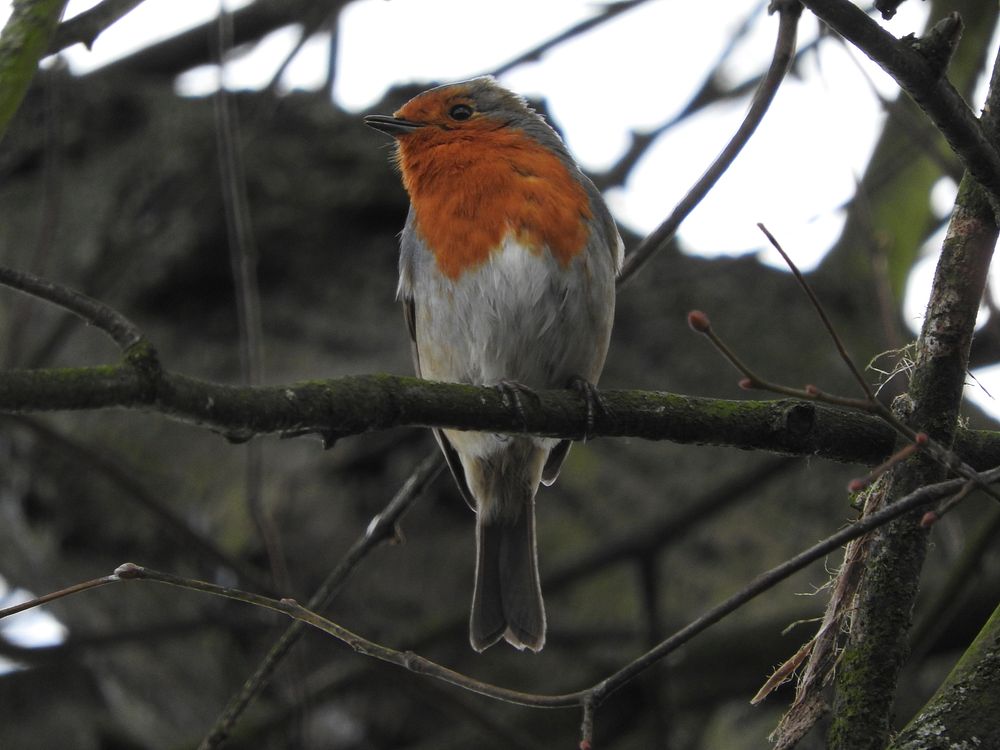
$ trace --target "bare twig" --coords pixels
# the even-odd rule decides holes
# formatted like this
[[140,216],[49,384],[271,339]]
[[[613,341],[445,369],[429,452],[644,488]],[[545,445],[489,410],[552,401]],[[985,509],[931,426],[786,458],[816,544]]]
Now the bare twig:
[[798,268],[774,236],[763,223],[757,223],[758,227],[781,256],[808,297],[823,324],[825,329],[833,341],[841,358],[869,401],[875,402],[876,398],[867,381],[857,367],[848,353],[840,337],[837,333],[825,311],[811,287]]
[[977,485],[973,481],[968,481],[955,493],[949,497],[935,509],[926,512],[921,519],[921,527],[928,528],[936,523],[945,515],[952,510],[966,498],[973,490],[977,489]]
[[105,304],[82,293],[23,271],[0,267],[0,283],[9,287],[50,302],[75,314],[86,322],[107,333],[118,345],[122,351],[126,352],[144,340],[138,328],[122,314]]
[[578,23],[494,69],[490,73],[495,76],[499,76],[520,65],[540,60],[544,54],[551,49],[612,19],[647,2],[647,0],[617,0],[603,5],[598,13],[593,16]]
[[[683,108],[661,124],[649,130],[630,132],[630,145],[619,159],[606,170],[589,174],[593,182],[602,192],[610,188],[623,185],[631,172],[650,147],[669,131],[712,104],[737,99],[754,92],[760,85],[765,73],[751,77],[735,85],[723,87],[720,81],[722,69],[741,39],[751,30],[753,20],[765,4],[762,0],[750,11],[739,28],[731,35],[712,68],[704,77],[700,86]],[[808,51],[815,49],[818,39],[796,50],[791,67]]]
[[833,29],[851,42],[895,79],[936,125],[969,172],[989,192],[994,209],[1000,201],[1000,154],[969,107],[961,96],[935,66],[911,45],[894,37],[849,0],[802,0],[804,5]]
[[[274,94],[277,90],[281,80],[289,66],[305,45],[319,30],[330,29],[334,35],[338,17],[345,4],[344,0],[333,2],[329,0],[323,0],[314,6],[306,9],[299,23],[301,27],[296,41],[292,48],[285,56],[274,72],[269,83],[265,88],[266,93]],[[330,54],[332,58],[335,54],[335,50],[331,49]],[[335,64],[331,58],[329,65]],[[333,84],[331,79],[327,88]]]
[[797,28],[802,8],[798,0],[775,0],[770,6],[779,12],[779,28],[773,56],[768,72],[761,81],[747,114],[739,129],[716,160],[676,207],[669,217],[640,243],[627,257],[618,282],[620,288],[647,262],[652,255],[667,245],[682,222],[700,202],[729,167],[749,140],[764,117],[794,57]]
[[[713,608],[624,668],[593,688],[595,699],[599,701],[657,661],[760,594],[817,560],[838,549],[844,544],[865,534],[912,510],[923,506],[954,491],[961,486],[964,480],[951,480],[937,485],[929,485],[917,490],[898,502],[859,520],[766,572],[728,599]],[[1000,468],[983,474],[982,481],[993,482],[1000,478]]]
[[962,550],[961,555],[942,580],[938,581],[910,634],[913,657],[918,658],[929,651],[934,642],[949,624],[964,616],[964,609],[960,604],[967,599],[971,585],[984,571],[984,558],[994,550],[1000,529],[1000,508],[995,506],[979,519],[978,526],[970,534]]
[[65,588],[0,610],[0,619],[15,615],[20,613],[74,594],[100,587],[119,580],[116,574],[110,575],[69,586]]
[[[239,118],[232,95],[225,86],[226,57],[232,46],[233,36],[232,16],[220,1],[215,31],[219,69],[218,88],[212,97],[220,179],[231,274],[235,293],[242,381],[247,385],[258,385],[262,378],[262,318],[257,267],[257,252],[246,191],[246,179],[241,150]],[[263,543],[278,590],[288,590],[290,583],[280,538],[263,501],[263,453],[260,443],[249,442],[244,449],[244,482],[245,504]]]
[[849,483],[847,488],[850,493],[858,492],[869,486],[877,479],[910,457],[923,446],[927,444],[928,439],[925,433],[919,433],[915,442],[906,444],[892,455],[885,461],[873,469],[864,477],[852,479]]
[[856,399],[829,394],[811,385],[801,388],[787,386],[767,380],[759,375],[742,360],[715,331],[708,317],[704,312],[695,310],[688,313],[688,325],[696,332],[704,335],[727,361],[731,363],[744,377],[739,383],[740,387],[746,390],[764,390],[794,398],[809,399],[877,414],[879,405],[867,399]]
[[[899,435],[924,449],[927,454],[946,468],[964,476],[972,482],[979,482],[976,471],[965,462],[946,445],[929,437],[926,432],[918,432],[878,399],[847,352],[818,299],[801,273],[774,237],[762,224],[758,225],[791,268],[797,281],[809,298],[834,342],[842,360],[865,393],[865,399],[856,399],[828,393],[813,385],[798,389],[769,381],[756,374],[725,342],[714,330],[707,315],[701,311],[691,311],[688,315],[688,325],[696,332],[705,335],[722,355],[745,376],[740,382],[740,387],[747,389],[758,389],[796,398],[812,399],[834,405],[855,409],[876,415],[894,429]],[[1000,493],[985,485],[978,484],[987,494],[1000,503]]]
[[[327,608],[345,581],[363,559],[379,544],[397,534],[397,524],[405,513],[440,473],[444,465],[440,453],[436,450],[422,461],[381,513],[374,517],[362,536],[356,541],[307,602],[307,608],[314,611],[322,611]],[[236,723],[249,706],[270,682],[277,667],[285,658],[304,632],[305,624],[297,619],[286,630],[246,681],[240,691],[232,698],[200,745],[202,750],[219,747],[225,742]]]
[[77,43],[83,43],[89,50],[96,40],[106,29],[140,5],[143,0],[104,0],[95,6],[60,24],[56,30],[48,50],[48,54],[53,54]]
[[[411,652],[401,652],[366,639],[332,622],[292,600],[279,600],[253,593],[152,570],[130,563],[119,566],[113,575],[68,588],[17,606],[17,612],[97,586],[119,581],[142,580],[153,581],[235,600],[281,613],[328,633],[360,653],[504,702],[538,708],[583,707],[591,703],[595,709],[611,694],[668,654],[748,602],[813,562],[821,559],[847,542],[954,491],[961,485],[962,480],[951,480],[918,489],[906,497],[857,521],[764,573],[742,589],[607,678],[589,688],[569,693],[546,695],[511,690],[472,679]],[[1000,469],[995,469],[982,475],[984,483],[1000,480]],[[1,616],[14,612],[0,612]]]
[[256,569],[221,549],[212,538],[195,528],[166,502],[147,488],[145,484],[109,454],[98,450],[93,446],[76,441],[36,420],[22,417],[12,417],[14,423],[31,432],[48,447],[62,452],[75,461],[97,472],[119,488],[127,500],[143,508],[159,521],[165,531],[174,533],[185,548],[191,549],[204,560],[228,568],[242,580],[261,590],[269,590],[273,588]]

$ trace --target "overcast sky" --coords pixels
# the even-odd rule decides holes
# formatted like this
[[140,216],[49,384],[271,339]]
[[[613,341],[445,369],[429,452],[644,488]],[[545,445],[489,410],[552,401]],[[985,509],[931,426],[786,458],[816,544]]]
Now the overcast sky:
[[[896,85],[864,57],[830,37],[806,58],[799,77],[785,82],[759,131],[726,175],[683,225],[678,235],[684,249],[704,255],[758,253],[764,262],[784,267],[755,228],[763,221],[803,269],[814,267],[836,238],[844,221],[840,207],[851,197],[884,119],[876,94],[894,98]],[[763,12],[765,0],[715,0],[707,17],[704,4],[672,0],[653,0],[547,53],[540,61],[520,66],[501,77],[502,83],[524,95],[544,98],[579,162],[596,171],[611,165],[627,148],[630,132],[657,127],[683,107],[739,27],[752,17],[751,31],[733,51],[723,73],[733,82],[756,75],[770,60],[778,19]],[[355,0],[342,13],[334,100],[349,111],[368,112],[394,82],[450,82],[489,71],[595,12],[596,0],[465,2],[458,0]],[[650,149],[623,189],[610,190],[606,197],[619,222],[640,234],[650,231],[665,217],[729,139],[744,114],[748,100],[710,108],[671,131]],[[101,36],[91,52],[78,45],[63,53],[73,70],[86,71],[151,42],[213,18],[220,5],[213,0],[146,0],[136,10]],[[267,83],[298,37],[297,28],[275,31],[250,54],[228,64],[224,79],[231,88],[256,88]],[[326,75],[327,39],[320,37],[307,44],[282,79],[286,88],[318,88]],[[914,272],[904,314],[916,330],[925,304],[939,239],[927,245],[927,257]],[[886,26],[897,37],[923,29],[929,4],[907,2]],[[209,65],[181,76],[177,90],[187,95],[206,95],[218,84],[219,71]],[[942,179],[931,198],[940,215],[946,216],[956,191],[953,182]],[[815,19],[806,11],[800,25],[800,45],[812,41],[819,31]],[[92,6],[97,0],[69,0],[67,18]],[[230,10],[246,5],[246,0],[228,0]],[[981,85],[974,106],[980,106],[986,90]],[[0,16],[10,4],[0,0]]]

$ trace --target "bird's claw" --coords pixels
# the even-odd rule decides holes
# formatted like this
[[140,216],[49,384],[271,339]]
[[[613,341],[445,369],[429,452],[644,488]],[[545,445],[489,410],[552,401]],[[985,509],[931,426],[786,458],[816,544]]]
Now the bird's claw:
[[568,387],[578,393],[585,403],[586,411],[586,425],[583,440],[587,441],[592,439],[595,427],[596,413],[608,414],[609,410],[602,396],[595,385],[584,378],[579,376],[574,376],[569,380]]
[[537,395],[532,389],[525,385],[516,381],[504,379],[500,381],[493,386],[500,394],[505,406],[513,411],[522,424],[522,429],[527,432],[528,426],[526,414],[523,403],[521,398],[522,394],[531,396],[537,400]]

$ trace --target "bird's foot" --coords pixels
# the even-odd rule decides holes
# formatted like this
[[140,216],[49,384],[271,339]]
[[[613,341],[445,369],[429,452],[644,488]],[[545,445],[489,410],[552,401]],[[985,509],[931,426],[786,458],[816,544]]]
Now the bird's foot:
[[585,441],[592,439],[595,426],[596,416],[599,412],[607,416],[610,412],[608,406],[595,385],[584,378],[579,376],[573,376],[569,381],[567,387],[577,392],[584,401],[586,408],[586,424],[583,439]]
[[522,399],[522,395],[530,396],[537,401],[538,397],[534,390],[523,384],[513,380],[503,379],[493,386],[500,394],[504,404],[507,408],[511,409],[521,422],[523,431],[527,431],[528,427],[527,419]]

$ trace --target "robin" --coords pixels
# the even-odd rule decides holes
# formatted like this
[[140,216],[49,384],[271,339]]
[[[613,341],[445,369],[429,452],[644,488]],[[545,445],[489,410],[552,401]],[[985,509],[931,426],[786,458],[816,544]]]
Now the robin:
[[[401,239],[399,294],[413,343],[416,374],[424,379],[499,387],[515,408],[522,408],[517,394],[535,389],[574,387],[587,399],[589,421],[600,402],[595,387],[606,358],[615,306],[615,279],[622,262],[623,244],[613,219],[596,187],[582,172],[555,131],[517,95],[500,86],[491,76],[430,89],[409,101],[392,116],[369,115],[365,124],[396,138],[396,158],[411,204]],[[463,496],[476,513],[477,562],[470,626],[471,646],[480,652],[503,638],[517,648],[538,651],[545,645],[546,623],[537,563],[534,500],[539,483],[555,482],[570,442],[540,437],[437,429],[436,437]]]

